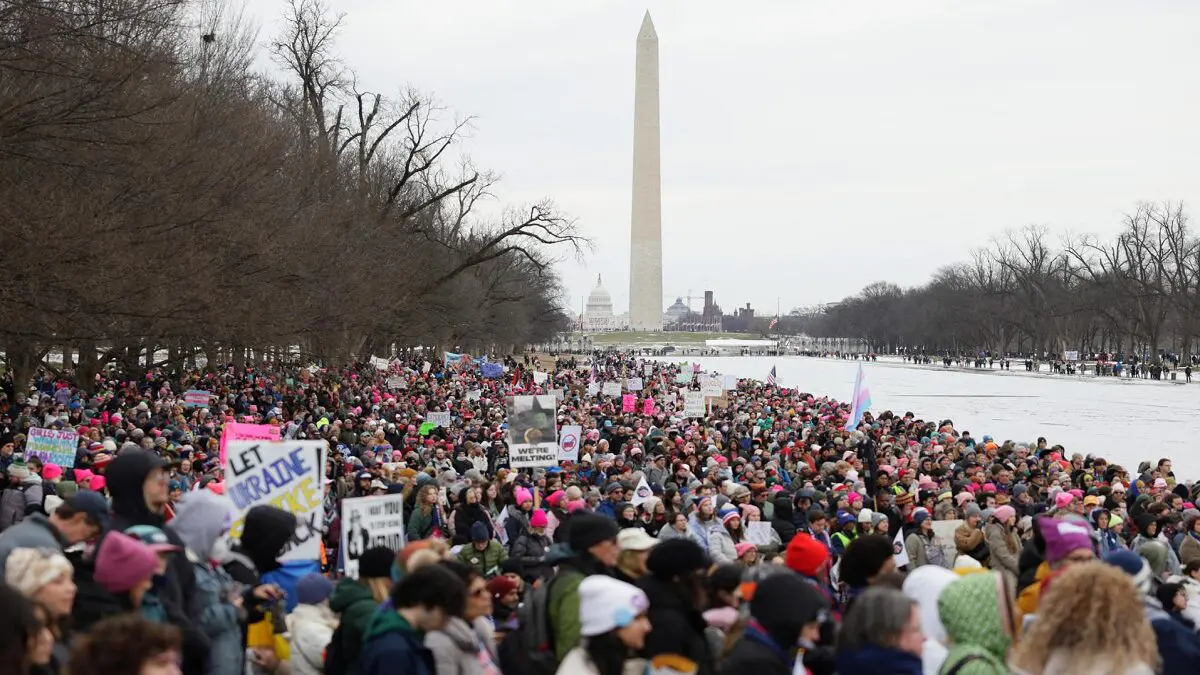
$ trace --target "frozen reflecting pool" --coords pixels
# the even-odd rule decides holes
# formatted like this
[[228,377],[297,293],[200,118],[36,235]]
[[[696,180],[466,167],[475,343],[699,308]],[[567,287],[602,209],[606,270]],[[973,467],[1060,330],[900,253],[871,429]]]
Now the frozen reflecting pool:
[[[1135,470],[1139,461],[1171,457],[1177,477],[1186,480],[1200,479],[1200,422],[1195,414],[1200,407],[1200,374],[1193,385],[1104,377],[1030,375],[1015,361],[1011,372],[946,370],[941,366],[915,366],[896,361],[881,361],[863,366],[873,400],[872,413],[887,410],[900,414],[910,411],[927,420],[952,419],[958,430],[969,430],[976,439],[990,433],[998,441],[1009,439],[1032,442],[1040,435],[1072,452],[1096,454]],[[780,385],[845,401],[851,397],[857,362],[803,357],[688,357],[706,370],[763,380],[774,364]],[[683,361],[683,356],[663,360]]]

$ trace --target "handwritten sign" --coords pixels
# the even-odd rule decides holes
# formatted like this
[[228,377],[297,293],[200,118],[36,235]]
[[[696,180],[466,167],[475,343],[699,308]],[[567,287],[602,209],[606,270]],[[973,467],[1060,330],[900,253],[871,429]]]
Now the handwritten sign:
[[628,413],[636,411],[637,401],[637,396],[634,394],[625,394],[622,398],[622,412]]
[[767,546],[771,544],[771,539],[772,527],[770,523],[761,521],[745,523],[746,535],[746,539],[757,546]]
[[52,463],[64,468],[69,468],[74,466],[78,440],[78,435],[73,431],[60,431],[38,428],[31,428],[28,433],[25,456],[26,460],[35,457],[41,460],[45,464]]
[[639,377],[632,377],[627,379],[626,388],[630,391],[641,391],[644,386],[643,379]]
[[699,379],[701,393],[707,397],[720,397],[725,392],[723,378],[712,376],[702,376]]
[[184,403],[185,407],[208,407],[210,400],[210,392],[202,390],[190,390],[184,393]]
[[388,389],[407,389],[407,382],[403,377],[397,376],[392,376],[387,378],[386,385]]
[[445,428],[449,428],[451,424],[451,412],[447,411],[436,411],[427,413],[426,418],[427,421],[434,424],[439,427]]
[[654,415],[655,409],[655,402],[653,398],[648,398],[643,401],[642,410],[642,414],[646,416],[650,416]]
[[683,413],[685,417],[702,417],[706,414],[705,403],[705,398],[703,393],[689,391],[684,393],[684,411]]
[[383,546],[398,552],[404,545],[405,529],[403,521],[403,507],[404,497],[401,493],[392,495],[344,499],[342,503],[341,534],[341,543],[344,559],[345,574],[352,578],[358,578],[358,568],[359,560],[364,552],[374,547]]
[[622,382],[610,381],[608,382],[604,382],[602,386],[602,394],[606,396],[620,396],[622,393]]
[[219,444],[220,464],[225,465],[227,454],[227,446],[229,442],[237,440],[250,440],[271,441],[280,439],[280,428],[273,425],[262,425],[233,422],[225,422]]
[[541,384],[547,381],[549,375],[545,372],[535,371],[533,373],[533,379],[536,384]]
[[236,511],[229,535],[236,539],[241,537],[246,514],[254,505],[271,505],[294,514],[297,518],[297,527],[290,542],[286,544],[280,560],[314,560],[319,559],[323,520],[323,487],[324,463],[327,446],[326,441],[276,441],[234,440],[227,443],[228,455],[226,466],[226,493],[234,502]]

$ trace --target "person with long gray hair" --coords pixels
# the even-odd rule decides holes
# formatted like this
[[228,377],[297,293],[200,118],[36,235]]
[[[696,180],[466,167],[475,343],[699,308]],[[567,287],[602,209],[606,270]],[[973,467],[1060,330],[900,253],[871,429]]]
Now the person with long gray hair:
[[901,592],[892,588],[872,587],[863,592],[846,615],[838,637],[837,656],[838,675],[921,675],[923,671],[921,656],[925,637],[917,604]]

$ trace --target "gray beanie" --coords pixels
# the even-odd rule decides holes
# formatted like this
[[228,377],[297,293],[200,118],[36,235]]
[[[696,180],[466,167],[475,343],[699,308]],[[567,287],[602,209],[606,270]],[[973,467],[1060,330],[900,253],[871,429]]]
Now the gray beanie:
[[965,510],[965,517],[968,518],[975,516],[982,516],[982,511],[978,504],[974,502],[970,502],[967,506]]

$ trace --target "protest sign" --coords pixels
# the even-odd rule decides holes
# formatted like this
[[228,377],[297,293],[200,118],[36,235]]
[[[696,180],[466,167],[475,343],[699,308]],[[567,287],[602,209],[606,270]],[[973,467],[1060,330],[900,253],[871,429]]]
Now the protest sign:
[[482,390],[469,390],[466,395],[466,400],[471,401],[477,401],[481,399],[482,394]]
[[586,391],[588,396],[594,396],[600,393],[601,387],[600,383],[592,382],[587,385]]
[[271,441],[280,439],[280,428],[273,425],[261,425],[233,422],[226,422],[223,427],[219,448],[220,460],[223,467],[226,463],[227,451],[227,446],[229,442],[237,440],[250,440]]
[[514,396],[508,400],[508,431],[510,467],[515,468],[523,468],[553,466],[557,464],[558,444],[555,412],[556,406],[554,397],[550,395]]
[[705,397],[701,392],[684,392],[684,411],[683,413],[685,417],[702,417],[706,414],[705,403]]
[[652,416],[655,411],[655,402],[653,398],[647,398],[643,401],[642,410],[642,414],[648,416]]
[[296,530],[279,559],[283,561],[319,559],[323,525],[323,488],[324,464],[327,445],[325,441],[282,441],[230,440],[227,445],[228,455],[226,464],[225,494],[233,500],[236,510],[229,536],[235,539],[241,538],[245,516],[251,507],[262,504],[274,506],[294,514],[298,520]]
[[622,382],[609,381],[611,382],[603,382],[602,394],[606,396],[620,396],[622,392]]
[[654,365],[650,363],[646,363],[643,367],[643,376],[647,378],[652,377],[654,369]]
[[407,389],[407,382],[403,377],[397,376],[392,376],[386,379],[386,385],[388,389]]
[[503,377],[504,373],[504,368],[502,364],[496,363],[486,363],[481,366],[481,370],[480,372],[483,377],[493,379]]
[[699,379],[701,393],[707,397],[720,397],[724,392],[724,383],[722,378],[714,376],[701,376]]
[[184,393],[184,403],[185,407],[208,407],[210,400],[210,392],[202,390],[190,390]]
[[372,356],[370,359],[370,365],[374,366],[377,370],[384,371],[389,370],[389,361],[383,358]]
[[630,500],[634,507],[638,507],[653,495],[652,491],[644,475],[642,477],[636,487],[634,497]]
[[723,386],[726,391],[732,391],[737,389],[738,377],[731,375],[723,375],[722,378],[723,382]]
[[578,425],[568,425],[560,428],[559,437],[559,443],[558,462],[569,461],[574,462],[578,461],[579,449],[580,443],[582,436],[582,426]]
[[401,493],[392,495],[344,499],[342,503],[341,536],[345,576],[358,579],[358,562],[364,552],[374,547],[383,546],[398,552],[404,545],[405,529],[402,516],[404,497]]
[[538,371],[533,371],[533,379],[535,384],[541,384],[545,382],[548,378],[548,374],[544,372]]
[[632,377],[627,379],[626,388],[630,391],[641,391],[644,386],[643,379],[639,377]]
[[746,531],[746,540],[758,546],[765,546],[770,545],[771,539],[772,525],[768,522],[760,521],[744,523],[744,527]]
[[964,521],[960,519],[954,519],[950,520],[932,521],[933,525],[933,543],[943,550],[946,561],[952,563],[957,555],[957,547],[955,541],[955,531]]
[[622,412],[626,413],[636,411],[637,397],[635,394],[624,394],[622,398]]
[[78,435],[73,431],[61,431],[39,428],[30,428],[27,436],[25,457],[26,461],[34,457],[40,459],[43,464],[55,464],[64,469],[70,468],[74,466],[78,441]]
[[692,381],[693,375],[689,371],[685,370],[681,370],[675,377],[675,384],[688,384]]
[[565,394],[563,388],[556,388],[547,390],[547,394],[555,397],[556,401],[561,401],[565,399]]
[[448,428],[451,426],[451,411],[432,411],[427,413],[426,418],[427,421],[439,427]]

